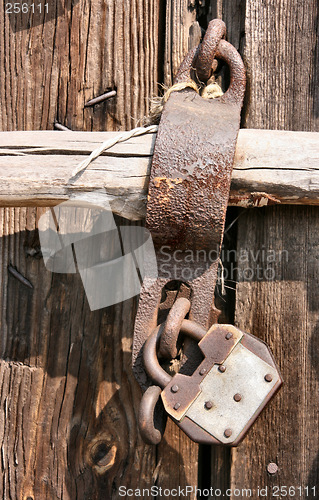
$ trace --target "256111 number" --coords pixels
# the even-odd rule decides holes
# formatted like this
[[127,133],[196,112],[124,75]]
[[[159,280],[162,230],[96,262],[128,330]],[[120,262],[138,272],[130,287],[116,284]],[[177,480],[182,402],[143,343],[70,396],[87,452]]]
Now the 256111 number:
[[311,488],[311,487],[307,486],[303,487],[299,486],[298,487],[292,486],[288,487],[286,486],[273,486],[272,489],[272,496],[278,498],[286,497],[290,498],[295,496],[300,498],[302,495],[305,499],[307,497],[312,498],[316,498],[316,488],[315,486]]
[[37,12],[41,14],[42,13],[49,13],[49,4],[47,3],[43,4],[39,3],[38,4],[34,3],[30,4],[26,3],[19,3],[15,2],[17,3],[6,3],[5,9],[5,13],[8,14],[17,14],[21,13],[24,14],[33,13],[33,14]]

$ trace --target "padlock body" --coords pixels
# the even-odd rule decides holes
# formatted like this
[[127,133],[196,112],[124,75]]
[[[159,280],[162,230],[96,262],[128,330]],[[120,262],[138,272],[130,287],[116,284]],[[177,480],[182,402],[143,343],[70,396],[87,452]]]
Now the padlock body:
[[191,376],[176,374],[162,392],[162,398],[165,409],[170,416],[190,438],[197,442],[205,444],[221,444],[233,446],[238,445],[265,406],[278,390],[282,384],[282,377],[271,353],[268,347],[264,342],[250,334],[243,332],[231,325],[216,325],[212,326],[203,339],[199,342],[199,346],[204,356],[204,360]]

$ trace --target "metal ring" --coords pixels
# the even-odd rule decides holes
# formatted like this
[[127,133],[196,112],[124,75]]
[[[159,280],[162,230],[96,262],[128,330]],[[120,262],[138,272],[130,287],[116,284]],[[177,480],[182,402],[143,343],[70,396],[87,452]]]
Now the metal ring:
[[186,298],[180,297],[175,302],[170,310],[170,311],[165,322],[164,328],[160,339],[159,356],[169,359],[172,359],[176,357],[178,352],[177,343],[182,323],[187,313],[189,312],[191,305],[190,301]]
[[[160,396],[162,391],[160,387],[156,386],[152,386],[147,389],[142,398],[139,410],[139,428],[142,439],[145,443],[154,445],[159,444],[162,439],[166,427],[167,415],[164,409]],[[163,407],[155,412],[155,408],[159,402]]]
[[221,40],[216,51],[216,57],[225,61],[228,65],[230,69],[230,84],[228,89],[223,96],[218,98],[224,103],[229,102],[239,104],[241,107],[245,91],[246,83],[246,71],[241,57],[235,47],[225,40]]
[[[169,384],[172,378],[160,365],[157,356],[157,347],[159,343],[164,326],[164,324],[160,324],[150,335],[145,343],[143,351],[143,357],[145,369],[150,378],[159,386],[163,389]],[[198,342],[206,335],[206,330],[195,322],[184,319],[181,326],[181,331]]]
[[[219,44],[216,50],[215,56],[220,59],[224,60],[228,65],[230,69],[230,84],[228,89],[224,95],[215,99],[225,103],[228,102],[241,105],[244,95],[246,83],[246,74],[244,65],[240,55],[234,46],[224,40],[220,40]],[[199,47],[189,52],[184,59],[178,71],[174,82],[179,83],[191,79],[191,72],[196,62],[199,51]]]
[[226,26],[224,22],[220,19],[213,19],[209,24],[202,42],[199,48],[196,60],[196,68],[198,79],[201,80],[206,81],[210,78],[214,59],[215,57],[216,51],[221,40],[226,34]]

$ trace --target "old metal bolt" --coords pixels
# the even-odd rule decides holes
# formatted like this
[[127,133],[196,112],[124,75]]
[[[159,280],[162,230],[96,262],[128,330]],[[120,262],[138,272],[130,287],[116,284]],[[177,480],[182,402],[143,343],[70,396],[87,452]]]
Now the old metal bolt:
[[221,373],[224,373],[226,371],[226,367],[224,365],[220,365],[218,369]]
[[237,402],[240,402],[242,398],[242,396],[238,393],[235,394],[233,399]]
[[205,401],[205,407],[208,411],[209,410],[213,407],[213,403],[211,401],[207,401],[206,403]]
[[229,428],[228,428],[224,431],[224,435],[226,438],[230,438],[232,434],[232,430]]
[[206,372],[207,370],[204,368],[202,368],[199,373],[202,377]]
[[271,381],[272,383],[273,378],[271,374],[266,374],[265,379],[265,381],[270,383]]
[[174,406],[174,410],[178,410],[180,408],[181,404],[180,403],[176,403]]
[[270,462],[267,466],[267,472],[272,475],[276,474],[278,471],[278,465],[276,463],[272,462]]
[[174,384],[171,388],[171,390],[173,393],[177,393],[179,389],[179,386],[175,384],[175,386]]
[[225,335],[225,339],[228,340],[230,340],[233,336],[233,334],[229,332]]

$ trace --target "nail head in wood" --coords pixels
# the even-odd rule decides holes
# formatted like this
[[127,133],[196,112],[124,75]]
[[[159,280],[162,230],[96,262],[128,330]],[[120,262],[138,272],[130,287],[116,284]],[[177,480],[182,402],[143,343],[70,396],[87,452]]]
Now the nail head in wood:
[[267,472],[272,475],[276,474],[278,471],[278,465],[276,463],[272,462],[270,462],[267,466]]

